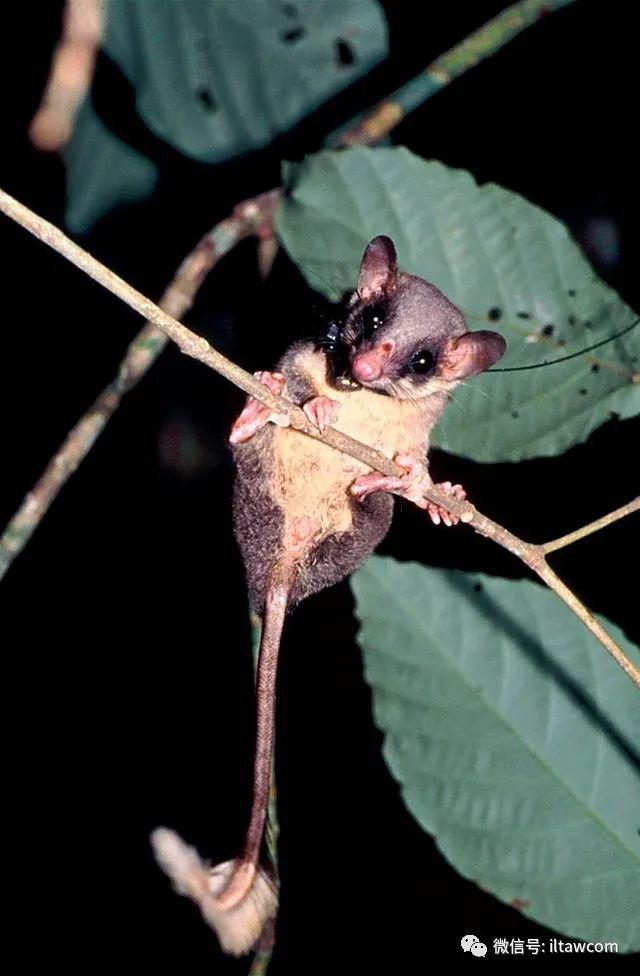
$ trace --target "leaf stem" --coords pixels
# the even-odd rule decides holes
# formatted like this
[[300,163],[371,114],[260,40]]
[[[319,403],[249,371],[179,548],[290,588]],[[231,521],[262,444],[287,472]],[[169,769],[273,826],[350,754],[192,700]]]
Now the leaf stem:
[[[177,344],[184,353],[212,368],[276,413],[286,415],[293,428],[348,454],[374,470],[393,476],[404,474],[403,469],[384,455],[332,428],[328,428],[322,433],[308,420],[303,410],[286,399],[273,394],[259,381],[211,347],[209,343],[189,330],[69,239],[57,228],[0,189],[0,210],[81,269],[100,284],[142,315]],[[640,670],[635,666],[567,586],[557,576],[547,564],[543,547],[524,541],[479,512],[469,502],[459,500],[431,486],[424,489],[424,497],[452,512],[476,531],[510,551],[537,573],[573,611],[597,638],[635,684],[640,688]]]

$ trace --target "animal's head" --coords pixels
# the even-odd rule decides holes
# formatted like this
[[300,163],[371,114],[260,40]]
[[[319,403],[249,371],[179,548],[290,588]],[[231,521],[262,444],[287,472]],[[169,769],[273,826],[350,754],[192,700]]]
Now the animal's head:
[[342,385],[359,385],[381,393],[407,399],[426,396],[447,389],[489,368],[504,355],[506,343],[503,337],[492,331],[468,331],[462,312],[433,285],[420,278],[398,271],[395,246],[389,237],[379,236],[371,241],[364,252],[357,285],[344,321],[339,328],[334,326],[334,378]]

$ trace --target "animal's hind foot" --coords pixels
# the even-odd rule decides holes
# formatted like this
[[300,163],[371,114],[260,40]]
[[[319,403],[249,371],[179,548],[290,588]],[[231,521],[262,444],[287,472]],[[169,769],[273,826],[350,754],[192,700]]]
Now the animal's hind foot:
[[424,496],[425,488],[434,487],[462,501],[467,497],[462,486],[446,482],[434,485],[424,464],[412,455],[399,454],[395,458],[396,463],[405,468],[407,472],[400,476],[386,476],[379,472],[371,472],[357,478],[351,486],[351,493],[360,501],[376,492],[389,492],[410,501],[427,512],[435,526],[443,523],[448,526],[456,525],[460,519],[445,508],[428,501]]

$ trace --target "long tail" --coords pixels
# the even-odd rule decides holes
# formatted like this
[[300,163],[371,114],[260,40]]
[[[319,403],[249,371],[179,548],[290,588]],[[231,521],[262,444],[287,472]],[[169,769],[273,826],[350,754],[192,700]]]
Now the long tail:
[[177,892],[189,896],[199,905],[204,917],[215,930],[223,948],[234,955],[245,954],[256,944],[267,922],[275,916],[278,902],[277,889],[271,878],[258,865],[269,801],[275,720],[276,675],[280,643],[289,597],[289,580],[281,574],[269,587],[266,598],[256,680],[257,710],[257,729],[251,814],[241,858],[207,869],[195,850],[184,843],[174,832],[162,827],[153,832],[151,840],[158,863],[170,877]]
[[266,600],[258,661],[256,685],[257,709],[252,808],[242,855],[230,880],[217,899],[222,908],[233,908],[245,896],[255,878],[265,825],[269,801],[275,723],[276,675],[281,637],[287,609],[289,593],[288,585],[284,581],[270,585]]

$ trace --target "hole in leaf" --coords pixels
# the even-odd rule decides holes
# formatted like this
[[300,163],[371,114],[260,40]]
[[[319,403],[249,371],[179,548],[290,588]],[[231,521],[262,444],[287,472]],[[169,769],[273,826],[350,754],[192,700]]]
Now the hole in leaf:
[[591,372],[595,373],[599,372],[600,367],[598,363],[593,363],[591,367]]
[[511,417],[514,419],[518,419],[519,417],[520,416],[518,411],[514,410],[513,412],[512,410]]
[[306,32],[304,27],[297,27],[287,31],[281,32],[280,37],[283,42],[288,43],[294,43],[302,39]]
[[581,388],[579,391],[579,392],[581,396],[585,396],[588,394],[588,390],[585,388]]
[[478,593],[482,591],[482,584],[480,583],[475,583],[473,587],[474,591]]
[[584,325],[585,328],[589,330],[591,330],[593,326],[590,320],[585,320]]
[[337,64],[344,67],[352,65],[355,61],[355,55],[351,46],[348,42],[343,39],[337,39],[335,47]]
[[543,327],[542,332],[543,335],[549,337],[554,334],[555,328],[553,324],[549,323]]
[[487,312],[488,318],[492,321],[498,321],[502,316],[502,310],[497,307],[493,307]]
[[568,289],[568,290],[567,294],[571,297],[575,297],[576,295],[576,291],[573,289]]
[[216,99],[212,92],[207,88],[201,88],[196,91],[196,96],[199,101],[201,106],[207,111],[212,112],[218,110],[218,104]]
[[569,315],[567,321],[570,326],[574,326],[576,323],[576,317],[573,315]]
[[521,311],[517,313],[517,317],[521,319],[527,320],[531,318],[531,316],[528,312],[524,311]]

